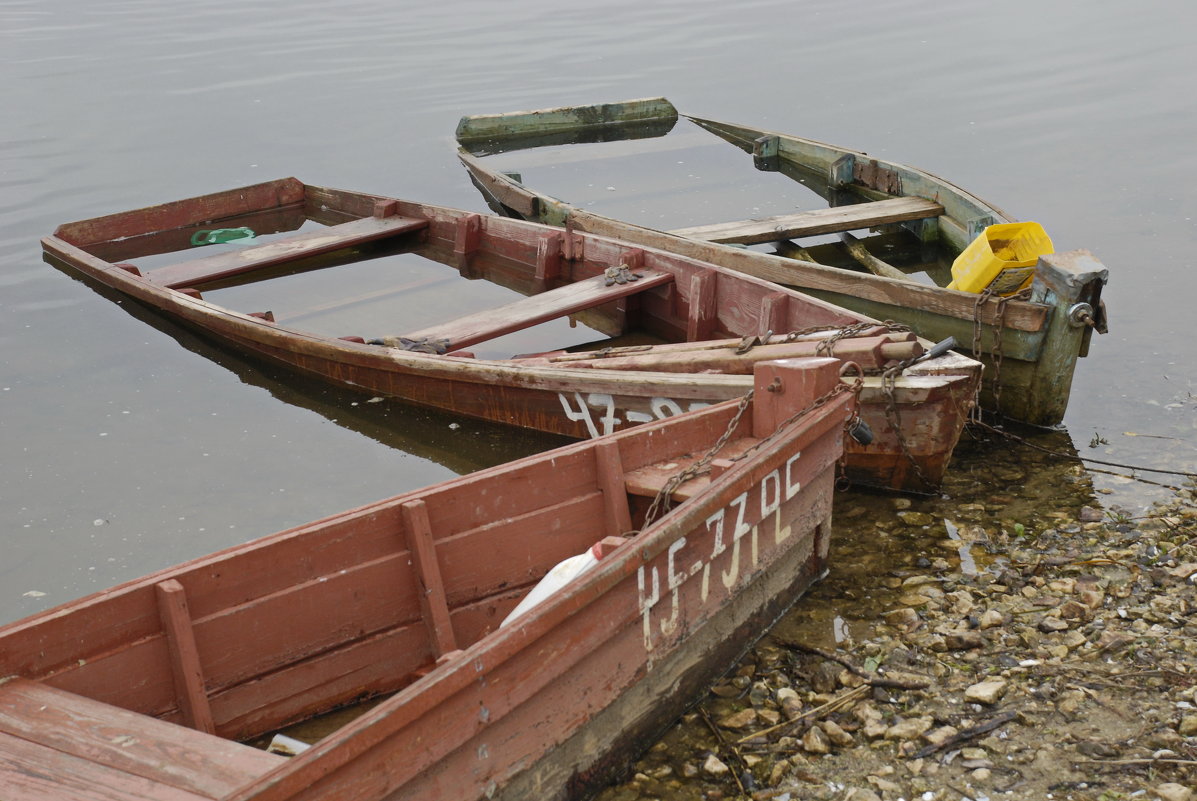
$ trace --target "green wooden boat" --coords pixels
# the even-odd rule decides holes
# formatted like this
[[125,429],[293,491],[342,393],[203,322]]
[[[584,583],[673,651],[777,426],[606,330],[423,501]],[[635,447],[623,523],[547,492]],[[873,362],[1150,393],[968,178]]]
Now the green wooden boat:
[[[1100,297],[1109,272],[1091,253],[1081,250],[1039,256],[1030,289],[1013,298],[948,289],[951,261],[991,225],[1015,222],[1013,217],[964,190],[925,171],[851,150],[774,132],[682,115],[663,97],[616,103],[463,117],[457,129],[459,157],[491,207],[498,212],[667,249],[791,287],[874,318],[906,324],[923,337],[937,342],[950,336],[987,365],[980,405],[1015,420],[1042,426],[1058,424],[1064,416],[1077,359],[1087,353],[1093,331],[1106,332],[1106,314]],[[757,172],[781,174],[813,191],[827,207],[762,217],[753,203],[738,221],[678,227],[627,222],[591,209],[601,202],[612,156],[642,158],[653,151],[638,140],[680,135],[714,134],[748,153]],[[590,196],[566,202],[524,183],[516,169],[521,157],[538,166],[585,165],[594,177]],[[582,144],[624,142],[624,147],[595,144],[594,163],[580,153]],[[887,263],[891,252],[908,263],[895,267]],[[719,195],[738,181],[711,188]],[[667,159],[673,151],[662,146],[657,157]],[[648,188],[642,196],[649,201],[658,188]],[[859,239],[851,231],[872,232]],[[511,153],[546,147],[537,153]]]

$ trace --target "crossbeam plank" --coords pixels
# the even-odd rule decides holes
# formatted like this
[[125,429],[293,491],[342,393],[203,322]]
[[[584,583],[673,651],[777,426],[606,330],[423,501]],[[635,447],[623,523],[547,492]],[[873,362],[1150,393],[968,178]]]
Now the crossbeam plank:
[[399,235],[427,227],[428,220],[393,216],[380,217],[367,217],[278,240],[166,266],[147,272],[147,278],[155,283],[171,288],[194,286],[275,265]]
[[885,224],[941,216],[944,208],[936,202],[917,197],[901,197],[873,202],[827,208],[754,220],[728,222],[678,229],[669,232],[678,236],[718,243],[754,244],[798,237],[855,230]]
[[[55,799],[67,796],[72,770],[82,782],[95,783],[95,798],[108,798],[99,787],[108,786],[115,798],[140,798],[135,794],[126,794],[133,788],[158,788],[151,795],[157,799],[192,797],[219,798],[280,764],[284,758],[254,748],[163,721],[28,680],[14,679],[0,686],[0,737],[29,744],[17,760],[28,769],[30,759],[63,781],[42,789]],[[4,772],[0,767],[0,786],[11,789],[2,777]],[[66,762],[77,767],[70,771],[62,771]]]
[[455,320],[383,340],[389,344],[402,339],[439,344],[441,352],[457,350],[544,322],[578,312],[611,301],[648,290],[673,281],[673,274],[643,269],[640,280],[606,286],[604,276],[598,276],[524,298],[500,307],[464,316]]

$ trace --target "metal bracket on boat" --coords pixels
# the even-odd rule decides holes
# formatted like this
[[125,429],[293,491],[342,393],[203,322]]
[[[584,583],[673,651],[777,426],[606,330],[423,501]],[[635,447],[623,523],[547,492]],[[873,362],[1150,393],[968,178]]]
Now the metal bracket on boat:
[[622,265],[608,267],[604,272],[604,286],[611,286],[615,284],[625,284],[639,280],[643,276],[632,271],[627,265],[621,264]]
[[1093,307],[1088,303],[1080,302],[1071,306],[1068,310],[1067,315],[1070,326],[1080,328],[1088,325],[1095,328],[1097,327],[1093,313]]

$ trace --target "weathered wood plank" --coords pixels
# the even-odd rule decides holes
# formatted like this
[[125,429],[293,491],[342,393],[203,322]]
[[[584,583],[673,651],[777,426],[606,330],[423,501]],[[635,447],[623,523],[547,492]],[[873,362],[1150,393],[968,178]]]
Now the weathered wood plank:
[[99,243],[203,224],[216,224],[222,220],[303,203],[305,187],[293,177],[134,210],[61,225],[54,231],[56,236],[74,245],[85,248]]
[[179,707],[188,726],[210,734],[215,730],[204,684],[204,677],[184,588],[177,579],[170,579],[156,585],[160,615],[166,636],[171,659],[172,671]]
[[631,100],[615,103],[469,116],[461,118],[456,131],[457,141],[481,140],[548,134],[564,130],[572,131],[609,125],[624,124],[659,119],[677,119],[679,113],[667,99],[660,97]]
[[633,531],[627,495],[624,484],[624,471],[617,442],[607,440],[595,445],[596,470],[598,482],[602,493],[607,522],[606,530],[609,534],[618,537]]
[[[633,294],[639,293],[673,281],[672,274],[647,270],[639,280],[618,284],[605,285],[605,279],[600,276],[527,297],[495,309],[480,312],[403,335],[403,339],[432,342],[442,342],[445,349],[449,351],[463,348]],[[386,338],[388,343],[398,338]]]
[[671,234],[718,243],[753,244],[814,235],[855,230],[886,224],[938,216],[943,213],[943,207],[938,203],[916,197],[901,197],[887,200],[814,210],[753,220],[727,222],[672,230]]
[[753,372],[755,364],[761,361],[833,355],[837,358],[855,362],[865,369],[876,370],[896,361],[901,361],[922,355],[924,347],[911,335],[908,339],[903,335],[883,335],[878,337],[843,338],[829,348],[821,340],[802,340],[754,346],[741,353],[733,346],[718,348],[671,349],[647,347],[641,351],[595,359],[565,362],[571,366],[605,369],[693,373],[715,371],[730,375],[747,375]]
[[0,780],[4,801],[154,801],[204,801],[207,797],[164,785],[142,777],[105,767],[23,739],[0,734]]
[[422,614],[432,642],[434,655],[438,658],[450,652],[458,650],[458,644],[454,632],[445,593],[445,586],[439,565],[426,505],[423,500],[417,499],[404,504],[401,508],[408,548],[413,557],[413,564],[419,584],[419,597]]
[[[0,686],[0,732],[118,771],[209,798],[219,798],[281,763],[284,758],[238,743],[202,733],[30,681],[17,679]],[[8,789],[2,778],[0,785]]]
[[146,276],[154,283],[172,288],[196,285],[299,259],[399,235],[427,227],[427,220],[391,216],[383,218],[368,217],[271,242],[243,248],[176,264],[149,271]]

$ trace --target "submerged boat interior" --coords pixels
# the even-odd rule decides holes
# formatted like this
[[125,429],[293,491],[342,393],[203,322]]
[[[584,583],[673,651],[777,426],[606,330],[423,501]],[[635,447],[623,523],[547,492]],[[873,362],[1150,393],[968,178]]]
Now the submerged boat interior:
[[[470,152],[487,160],[489,169],[511,175],[536,190],[609,217],[714,242],[730,241],[758,251],[860,272],[869,272],[839,234],[855,230],[861,248],[901,271],[910,280],[932,286],[946,286],[952,280],[951,265],[959,250],[916,236],[917,227],[902,223],[941,215],[939,204],[917,198],[888,197],[858,184],[832,185],[826,170],[815,170],[789,160],[773,160],[766,168],[746,169],[750,156],[684,115],[671,124],[656,120],[556,135],[463,143]],[[491,198],[493,209],[505,214],[499,202]]]

